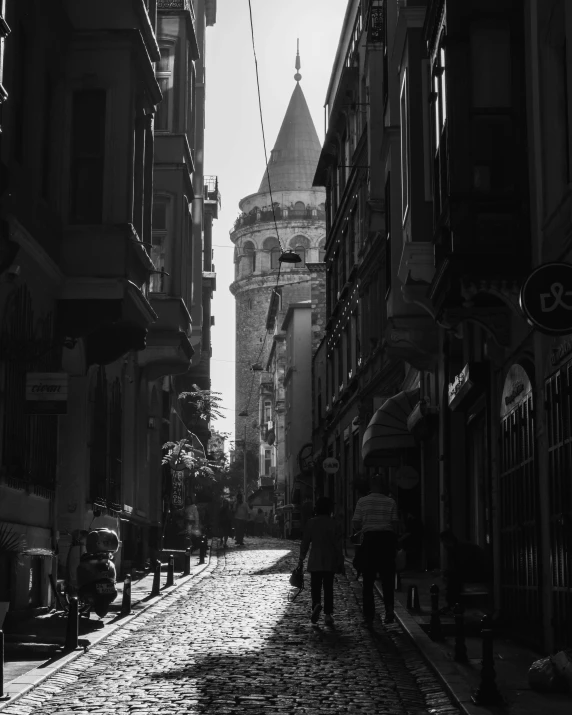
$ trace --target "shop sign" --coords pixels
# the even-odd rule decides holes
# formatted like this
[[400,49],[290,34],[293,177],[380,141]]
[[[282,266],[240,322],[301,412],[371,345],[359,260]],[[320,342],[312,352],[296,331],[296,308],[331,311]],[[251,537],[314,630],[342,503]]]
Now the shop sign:
[[548,334],[559,335],[572,333],[572,265],[565,263],[548,263],[540,266],[530,273],[523,285],[520,294],[520,306],[529,323],[541,332]]
[[27,372],[26,377],[26,399],[25,410],[26,414],[37,414],[52,415],[67,414],[68,384],[68,374],[63,372],[49,373],[37,373]]
[[180,508],[184,505],[183,494],[183,474],[179,471],[171,470],[172,482],[171,503],[174,508]]
[[329,474],[335,474],[339,469],[339,461],[333,457],[329,457],[324,460],[322,464],[324,471]]
[[468,363],[448,386],[448,403],[450,408],[453,409],[459,403],[466,393],[470,390],[473,385],[470,379],[470,368]]
[[558,338],[554,338],[553,341],[549,358],[549,368],[553,368],[556,367],[572,354],[572,340],[569,336],[568,339]]
[[531,382],[528,375],[522,366],[518,364],[513,364],[509,370],[506,377],[503,389],[500,414],[502,418],[512,411],[526,399],[531,390]]

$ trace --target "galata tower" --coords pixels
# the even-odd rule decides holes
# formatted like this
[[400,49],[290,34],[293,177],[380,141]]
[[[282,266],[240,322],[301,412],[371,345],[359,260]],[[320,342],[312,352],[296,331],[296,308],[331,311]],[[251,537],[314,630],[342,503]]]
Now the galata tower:
[[[236,441],[242,442],[246,430],[247,449],[257,452],[260,441],[258,396],[260,373],[252,368],[256,365],[265,368],[272,342],[272,335],[266,334],[271,298],[276,288],[282,313],[291,302],[310,300],[311,279],[306,264],[324,261],[326,232],[325,217],[325,189],[311,186],[322,148],[300,83],[301,76],[298,70],[294,77],[296,83],[266,169],[257,192],[245,196],[239,203],[240,213],[229,236],[234,244],[235,281],[229,287],[236,300]],[[279,261],[283,251],[294,251],[302,259],[297,264]],[[296,56],[296,69],[300,70],[300,59]],[[248,418],[239,416],[240,412],[248,412]]]

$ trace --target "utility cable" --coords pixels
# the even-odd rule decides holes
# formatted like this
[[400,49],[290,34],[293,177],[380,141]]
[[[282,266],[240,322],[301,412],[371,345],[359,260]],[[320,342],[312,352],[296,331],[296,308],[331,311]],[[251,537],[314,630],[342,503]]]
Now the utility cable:
[[270,179],[266,144],[261,97],[259,77],[257,57],[256,53],[253,23],[251,0],[248,0],[251,34],[256,76],[257,90],[259,108],[259,112],[262,134],[266,170],[273,218],[277,237],[281,251],[285,251],[280,239],[277,223]]

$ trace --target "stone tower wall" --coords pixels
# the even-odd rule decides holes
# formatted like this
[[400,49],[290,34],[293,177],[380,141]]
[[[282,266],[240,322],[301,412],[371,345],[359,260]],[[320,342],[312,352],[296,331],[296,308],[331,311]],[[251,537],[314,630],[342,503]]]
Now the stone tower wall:
[[[263,373],[252,372],[251,366],[258,361],[265,369],[272,343],[272,335],[267,335],[263,350],[260,354],[266,332],[266,322],[272,292],[277,284],[278,270],[271,270],[271,254],[267,247],[267,239],[276,236],[275,223],[268,221],[256,221],[248,225],[237,225],[231,233],[231,240],[236,244],[235,280],[230,289],[236,299],[236,357],[235,378],[236,410],[235,437],[237,441],[244,439],[244,427],[246,419],[248,449],[258,449],[260,438],[258,407],[259,383]],[[320,251],[325,244],[326,228],[321,212],[307,220],[298,216],[277,221],[279,240],[284,248],[293,248],[299,236],[305,237],[307,263],[318,262]],[[311,299],[311,274],[308,268],[282,263],[278,285],[282,287],[282,304],[277,317],[278,330],[289,303]],[[326,199],[324,191],[318,188],[303,191],[289,192],[287,196],[274,196],[275,200],[282,198],[286,207],[290,207],[297,201],[302,201],[307,207],[318,208]],[[271,203],[268,194],[257,194],[243,200],[241,206],[250,210],[250,205],[264,207]],[[252,270],[252,257],[243,253],[243,245],[248,242],[253,246],[256,255],[254,272]],[[238,412],[248,409],[248,418],[239,417]]]

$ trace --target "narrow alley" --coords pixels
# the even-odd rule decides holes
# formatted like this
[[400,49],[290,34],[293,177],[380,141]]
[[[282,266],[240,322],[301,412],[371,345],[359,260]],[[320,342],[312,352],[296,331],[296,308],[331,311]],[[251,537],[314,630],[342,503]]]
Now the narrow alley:
[[430,712],[439,715],[457,712],[416,649],[401,646],[405,639],[399,625],[383,626],[377,616],[372,632],[361,626],[361,584],[350,574],[335,577],[335,627],[310,624],[309,589],[292,601],[288,577],[298,558],[298,545],[275,539],[252,538],[245,549],[214,550],[208,568],[86,652],[23,697],[3,707],[2,715],[99,715],[106,713],[127,713],[131,715],[153,715],[273,713],[383,713],[417,715]]

